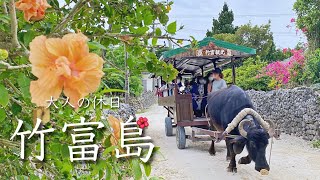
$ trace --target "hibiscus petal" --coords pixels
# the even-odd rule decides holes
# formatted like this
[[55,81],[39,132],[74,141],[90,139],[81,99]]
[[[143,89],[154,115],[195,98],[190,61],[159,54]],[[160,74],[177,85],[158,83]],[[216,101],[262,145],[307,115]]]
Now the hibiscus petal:
[[30,53],[29,60],[32,64],[34,66],[47,66],[53,63],[53,59],[55,59],[49,53],[46,48],[45,43],[45,41],[48,39],[44,36],[39,36],[35,38],[34,39],[30,44]]
[[120,122],[122,122],[122,121],[118,119],[111,115],[108,116],[108,122],[111,129],[112,127],[112,137],[111,135],[110,140],[113,146],[114,145],[118,145],[118,142],[120,138],[121,133],[120,128],[121,128],[120,126]]
[[89,54],[89,48],[87,44],[88,38],[81,33],[76,33],[78,34],[72,33],[74,34],[69,34],[65,35],[62,39],[64,40],[68,47],[69,53],[68,59],[69,59],[71,63],[75,63],[81,59]]
[[58,57],[60,56],[64,56],[67,57],[68,55],[68,51],[66,43],[61,39],[59,38],[50,38],[45,41],[45,43],[46,47],[49,53],[50,53]]
[[41,66],[32,66],[32,74],[39,78],[43,76],[46,72],[48,68],[49,67]]
[[18,2],[16,2],[15,5],[18,10],[22,10],[23,11],[29,9],[33,7],[33,4],[24,3],[20,1]]
[[101,78],[102,78],[104,74],[101,69],[92,69],[94,70],[86,71],[80,74],[81,83],[83,83],[84,84],[86,88],[86,92],[88,93],[92,93],[96,91],[99,86],[101,82]]
[[78,102],[81,98],[85,97],[85,96],[81,94],[78,90],[78,88],[76,84],[68,83],[66,83],[71,81],[66,80],[68,81],[65,81],[64,87],[63,91],[65,96],[69,97],[69,103],[76,108],[78,108]]
[[71,71],[70,66],[69,68],[70,63],[66,57],[62,56],[58,58],[55,63],[57,71],[56,72],[58,76],[63,75],[64,77],[68,77],[71,76]]
[[40,78],[36,81],[32,81],[30,85],[30,91],[32,99],[32,102],[36,104],[38,106],[47,106],[48,104],[47,100],[51,100],[51,95],[54,99],[58,99],[60,95],[62,90],[63,82],[56,74],[54,70],[49,70]]
[[99,68],[102,69],[103,61],[103,59],[96,54],[92,53],[88,54],[90,55],[84,57],[79,61],[75,64],[75,69],[79,71],[85,71],[90,70],[95,68]]

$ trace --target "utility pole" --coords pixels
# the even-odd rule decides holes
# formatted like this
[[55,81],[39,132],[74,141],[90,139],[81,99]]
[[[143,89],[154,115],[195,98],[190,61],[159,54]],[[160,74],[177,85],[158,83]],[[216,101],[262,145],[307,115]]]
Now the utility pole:
[[126,92],[125,93],[125,104],[128,104],[129,102],[130,93],[129,80],[130,74],[129,69],[127,63],[128,57],[128,53],[126,48],[126,44],[124,44],[125,56],[125,86],[124,88]]

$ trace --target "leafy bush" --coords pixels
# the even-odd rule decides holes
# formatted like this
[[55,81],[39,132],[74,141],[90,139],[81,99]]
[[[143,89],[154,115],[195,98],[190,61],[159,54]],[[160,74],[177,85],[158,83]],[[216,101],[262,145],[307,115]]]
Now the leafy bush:
[[[262,62],[259,56],[258,56],[254,58],[249,58],[243,62],[243,65],[237,68],[236,69],[236,85],[246,90],[251,89],[258,90],[262,90],[266,91],[271,89],[267,86],[270,82],[271,78],[267,77],[265,77],[257,78],[262,68],[266,66],[266,63]],[[229,68],[223,71],[224,75],[225,75],[225,79],[227,83],[231,83],[232,81],[232,70],[233,69]]]
[[320,48],[319,48],[312,54],[306,63],[305,71],[304,72],[302,80],[303,79],[305,83],[306,84],[311,84],[320,83]]
[[318,141],[313,141],[312,144],[313,147],[316,148],[320,148],[320,140],[316,140]]

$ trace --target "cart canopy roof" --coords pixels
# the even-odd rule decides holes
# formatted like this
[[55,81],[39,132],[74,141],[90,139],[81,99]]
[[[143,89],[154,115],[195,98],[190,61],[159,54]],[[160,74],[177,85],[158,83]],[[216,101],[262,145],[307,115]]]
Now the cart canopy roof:
[[221,67],[226,64],[230,63],[232,58],[235,60],[246,57],[252,56],[256,54],[256,50],[255,49],[230,43],[212,38],[206,38],[198,42],[197,46],[193,48],[189,45],[179,48],[164,52],[162,58],[167,63],[172,63],[175,67],[178,70],[182,73],[199,73],[202,71],[206,71],[214,68],[214,64]]

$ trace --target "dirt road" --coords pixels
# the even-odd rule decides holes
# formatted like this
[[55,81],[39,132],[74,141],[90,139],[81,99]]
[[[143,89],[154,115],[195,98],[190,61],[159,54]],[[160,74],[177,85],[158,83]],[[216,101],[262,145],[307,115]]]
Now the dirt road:
[[[229,165],[225,158],[226,154],[226,149],[224,141],[216,144],[216,156],[210,156],[208,150],[210,146],[210,142],[192,142],[188,140],[186,149],[180,150],[176,147],[175,136],[171,137],[166,137],[164,131],[164,119],[166,115],[166,111],[163,107],[153,106],[147,112],[137,115],[147,117],[151,123],[146,133],[152,138],[155,145],[160,147],[161,154],[155,155],[152,164],[152,175],[162,177],[167,180],[223,180],[231,180],[235,179],[254,180],[260,179],[265,180],[320,180],[320,150],[312,149],[310,144],[298,138],[283,134],[280,140],[274,140],[269,176],[261,176],[260,173],[254,170],[254,164],[244,165],[237,165],[238,173],[235,174],[226,172],[226,167]],[[244,151],[237,159],[247,154]],[[186,128],[186,134],[190,133],[190,129]],[[269,154],[267,154],[267,159],[269,159]],[[269,152],[270,144],[267,150]]]

